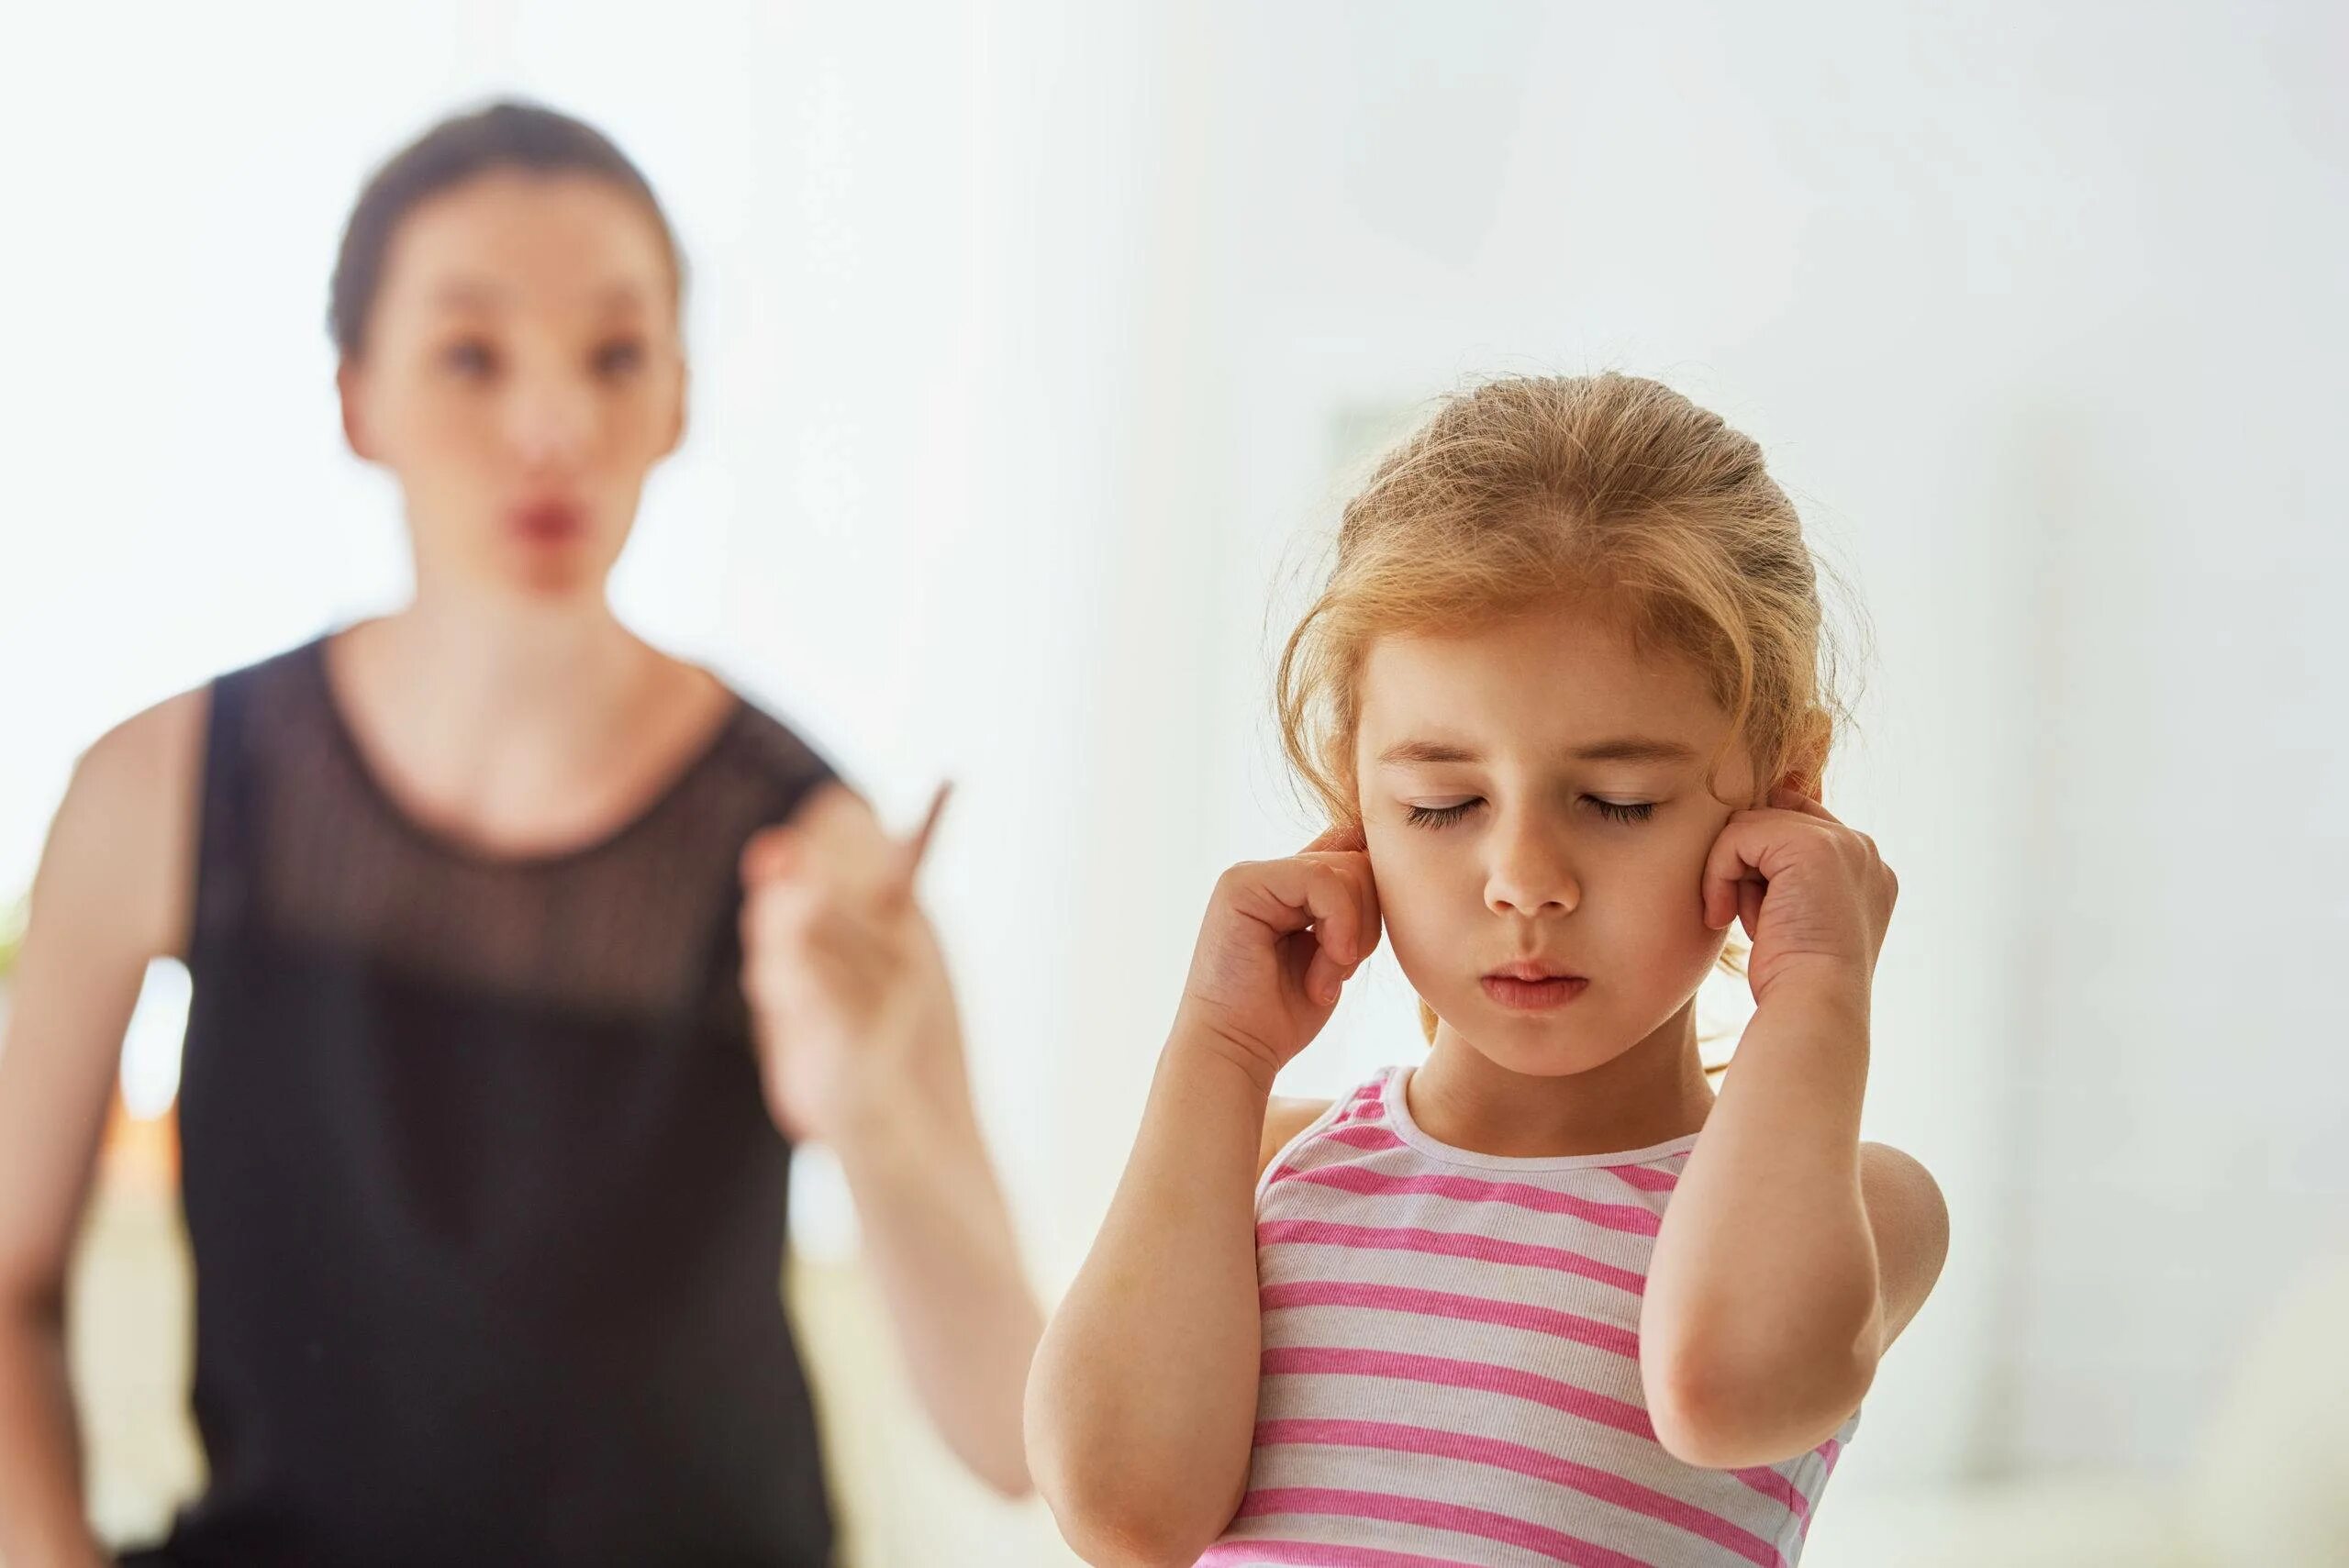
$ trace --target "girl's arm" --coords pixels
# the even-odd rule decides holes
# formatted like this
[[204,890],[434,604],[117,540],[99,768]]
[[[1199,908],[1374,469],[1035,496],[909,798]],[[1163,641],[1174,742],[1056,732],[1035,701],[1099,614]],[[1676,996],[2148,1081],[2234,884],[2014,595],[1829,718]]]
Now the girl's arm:
[[1234,868],[1220,883],[1202,931],[1183,1006],[1161,1058],[1134,1150],[1096,1244],[1047,1330],[1029,1382],[1027,1442],[1036,1478],[1071,1546],[1090,1563],[1130,1568],[1187,1564],[1221,1532],[1245,1493],[1256,1407],[1260,1339],[1252,1189],[1264,1163],[1314,1112],[1286,1101],[1270,1126],[1266,1112],[1275,1073],[1323,1026],[1343,980],[1375,944],[1378,924],[1366,855],[1328,847],[1354,840],[1324,839],[1318,853]]
[[1772,1463],[1798,1455],[1833,1434],[1865,1396],[1882,1353],[1918,1310],[1937,1277],[1947,1245],[1947,1216],[1932,1177],[1905,1154],[1856,1139],[1868,1044],[1865,1001],[1786,993],[1755,1015],[1669,1206],[1652,1262],[1642,1319],[1642,1379],[1659,1440],[1682,1461],[1718,1469]]
[[85,1519],[79,1439],[66,1367],[64,1330],[68,1266],[87,1199],[126,1028],[150,959],[181,950],[192,863],[192,813],[207,700],[200,691],[151,708],[100,740],[81,761],[48,838],[0,1053],[0,1560],[27,1568],[90,1568],[105,1560]]
[[1045,1333],[1027,1394],[1028,1443],[1037,1479],[1072,1549],[1104,1568],[1150,1568],[1192,1561],[1231,1519],[1245,1487],[1255,1411],[1260,1346],[1252,1193],[1271,1081],[1258,1068],[1226,1052],[1213,1040],[1178,1030],[1163,1051],[1134,1149],[1097,1241]]
[[1758,1007],[1669,1205],[1651,1263],[1641,1323],[1642,1381],[1660,1441],[1684,1462],[1719,1469],[1777,1462],[1808,1451],[1837,1429],[1865,1396],[1881,1354],[1924,1301],[1946,1251],[1946,1212],[1930,1174],[1904,1155],[1857,1140],[1867,1063],[1871,975],[1898,887],[1870,840],[1836,821],[1815,800],[1781,791],[1778,809],[1737,813],[1717,844],[1704,884],[1708,921],[1720,927],[1742,914],[1754,942],[1748,967]]

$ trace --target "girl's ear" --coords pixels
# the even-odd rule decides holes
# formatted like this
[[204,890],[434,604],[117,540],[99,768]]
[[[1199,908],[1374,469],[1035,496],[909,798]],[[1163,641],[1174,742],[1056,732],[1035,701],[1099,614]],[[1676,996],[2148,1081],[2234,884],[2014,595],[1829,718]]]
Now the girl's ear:
[[1782,786],[1823,802],[1823,776],[1833,736],[1833,721],[1827,713],[1814,709],[1790,754],[1781,781]]

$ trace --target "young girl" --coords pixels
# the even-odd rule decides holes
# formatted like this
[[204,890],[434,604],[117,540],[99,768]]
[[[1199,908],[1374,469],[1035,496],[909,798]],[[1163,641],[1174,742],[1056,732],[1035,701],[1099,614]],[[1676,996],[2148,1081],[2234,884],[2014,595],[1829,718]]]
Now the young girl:
[[[1095,1564],[1248,1565],[1791,1564],[1881,1355],[1924,1301],[1945,1252],[1946,1215],[1932,1178],[1901,1153],[1858,1141],[1873,971],[1896,891],[1874,844],[1819,803],[1831,731],[1814,572],[1795,513],[1751,441],[1659,384],[1613,375],[1496,382],[1447,403],[1346,508],[1333,575],[1284,653],[1279,700],[1286,749],[1334,825],[1298,857],[1234,867],[1218,884],[1130,1164],[1100,1237],[1041,1348],[1028,1390],[1030,1461],[1070,1543]],[[1431,1049],[1326,1106],[1272,1098],[1275,1074],[1312,1040],[1384,929],[1418,995]],[[1740,921],[1756,1010],[1717,1098],[1699,1063],[1692,999]]]

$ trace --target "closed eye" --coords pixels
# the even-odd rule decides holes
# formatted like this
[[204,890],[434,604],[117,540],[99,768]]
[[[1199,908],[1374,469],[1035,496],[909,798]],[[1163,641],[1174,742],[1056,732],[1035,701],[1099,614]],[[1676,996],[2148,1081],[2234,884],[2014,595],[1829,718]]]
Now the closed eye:
[[1594,796],[1584,796],[1600,814],[1610,820],[1622,823],[1644,822],[1652,817],[1656,808],[1656,803],[1624,803],[1611,801]]
[[1460,820],[1483,801],[1478,797],[1470,797],[1455,804],[1434,806],[1412,804],[1407,806],[1407,819],[1411,826],[1440,828],[1451,825]]

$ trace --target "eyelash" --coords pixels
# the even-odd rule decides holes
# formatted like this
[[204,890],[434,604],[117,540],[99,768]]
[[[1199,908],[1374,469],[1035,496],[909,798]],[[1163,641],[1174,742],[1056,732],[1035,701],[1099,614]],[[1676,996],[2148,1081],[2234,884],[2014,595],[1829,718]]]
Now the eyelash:
[[640,367],[644,357],[644,351],[641,345],[632,341],[609,344],[598,350],[596,359],[598,373],[610,373],[614,368],[612,362],[617,356],[625,361],[621,368],[631,372]]
[[[633,341],[622,341],[604,345],[592,355],[592,367],[600,375],[632,373],[641,367],[645,355],[642,345]],[[481,341],[468,339],[450,346],[442,354],[444,364],[458,373],[470,375],[489,373],[496,367],[494,353]]]
[[[1408,820],[1413,826],[1441,828],[1454,824],[1483,802],[1473,798],[1452,806],[1429,807],[1413,805],[1407,807]],[[1605,817],[1612,821],[1627,825],[1644,822],[1653,817],[1657,803],[1619,803],[1590,796],[1583,796]]]

